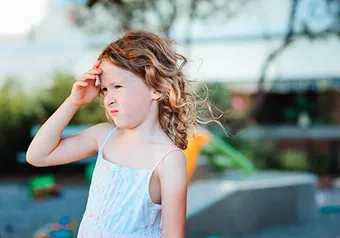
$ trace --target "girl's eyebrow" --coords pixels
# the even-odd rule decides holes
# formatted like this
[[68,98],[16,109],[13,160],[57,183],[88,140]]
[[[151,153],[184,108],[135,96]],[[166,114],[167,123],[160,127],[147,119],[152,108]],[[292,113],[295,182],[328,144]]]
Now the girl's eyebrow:
[[126,82],[120,81],[113,81],[111,82],[106,85],[102,83],[101,85],[104,86],[111,86],[119,84],[120,86],[120,84],[124,84]]

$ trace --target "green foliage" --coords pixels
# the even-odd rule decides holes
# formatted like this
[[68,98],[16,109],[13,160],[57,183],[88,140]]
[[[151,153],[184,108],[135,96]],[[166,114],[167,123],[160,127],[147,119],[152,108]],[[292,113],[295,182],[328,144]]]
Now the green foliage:
[[[64,74],[59,72],[55,74],[53,82],[51,86],[46,89],[42,89],[38,96],[38,100],[40,104],[40,124],[41,124],[50,117],[71,93],[72,86],[75,81],[75,77],[69,74]],[[102,105],[102,99],[98,98],[91,103],[83,106],[77,113],[71,121],[70,124],[93,124],[102,122],[107,120],[106,118],[104,109]]]
[[307,154],[305,152],[294,150],[287,150],[283,152],[281,156],[281,161],[283,168],[291,170],[307,171],[311,168],[310,167]]
[[198,106],[199,114],[200,117],[206,119],[211,119],[213,114],[213,118],[217,118],[223,124],[228,120],[230,116],[230,112],[232,108],[231,99],[226,88],[225,88],[224,84],[220,83],[206,83],[206,87],[202,86],[196,91],[197,97],[199,101],[205,101],[209,103],[211,107],[210,110],[207,105]]
[[[6,77],[0,88],[0,151],[1,155],[0,170],[0,174],[9,173],[17,170],[16,156],[18,152],[26,151],[32,139],[30,133],[31,128],[35,125],[43,124],[58,108],[70,94],[75,79],[72,75],[59,72],[54,75],[52,83],[48,88],[41,88],[31,93],[30,94],[21,88],[21,82],[17,77],[11,76]],[[106,121],[105,111],[102,105],[102,99],[98,98],[93,102],[84,106],[80,109],[72,120],[70,124],[94,124]]]
[[274,143],[270,141],[262,139],[252,140],[224,138],[231,144],[253,163],[259,169],[291,170],[294,170],[310,172],[316,174],[327,174],[329,171],[329,164],[330,158],[318,154],[314,151],[307,154],[306,152],[293,150],[285,150],[281,151],[275,147]]
[[31,98],[28,97],[20,86],[20,82],[19,79],[13,76],[8,76],[10,77],[5,78],[5,82],[0,89],[0,116],[1,114],[0,120],[1,124],[12,125],[16,124],[20,120],[22,116],[29,116],[33,110]]
[[301,151],[291,150],[285,150],[281,155],[281,161],[282,169],[305,171],[320,175],[329,173],[329,164],[330,158],[326,156],[320,155],[314,152],[310,153],[305,152]]
[[320,155],[316,153],[314,153],[310,155],[308,159],[309,161],[309,167],[310,167],[309,171],[316,174],[323,175],[329,173],[329,162],[331,158],[327,156]]
[[226,138],[227,141],[232,144],[236,148],[255,165],[258,169],[280,169],[280,164],[278,156],[278,152],[274,144],[270,141],[264,139],[250,140],[243,139],[237,138]]
[[[334,124],[334,121],[331,116],[327,115],[328,114],[319,113],[320,108],[325,107],[321,104],[331,104],[331,99],[328,97],[322,100],[320,99],[314,100],[310,100],[305,94],[301,93],[295,96],[294,101],[294,106],[288,107],[284,109],[284,117],[287,121],[295,124],[298,121],[299,117],[302,113],[306,113],[310,118],[310,123],[313,125],[325,125]],[[324,103],[323,100],[327,100]]]
[[29,137],[30,128],[34,123],[36,119],[35,114],[35,104],[33,99],[26,94],[20,86],[21,85],[19,79],[13,76],[8,76],[0,88],[0,150],[1,156],[0,173],[8,172],[9,169],[15,166],[15,156],[17,152],[26,149],[30,140],[24,139]]
[[284,111],[284,115],[287,120],[292,122],[296,122],[298,119],[298,117],[301,113],[306,112],[310,115],[311,114],[316,110],[315,103],[316,102],[309,102],[308,98],[306,96],[302,94],[297,94],[299,95],[296,95],[294,100],[295,102],[293,107],[286,108]]
[[42,123],[48,119],[56,110],[69,95],[71,91],[72,85],[74,83],[75,79],[73,76],[57,72],[54,76],[52,83],[48,88],[42,88],[35,92],[37,99],[39,103],[39,113],[40,123]]

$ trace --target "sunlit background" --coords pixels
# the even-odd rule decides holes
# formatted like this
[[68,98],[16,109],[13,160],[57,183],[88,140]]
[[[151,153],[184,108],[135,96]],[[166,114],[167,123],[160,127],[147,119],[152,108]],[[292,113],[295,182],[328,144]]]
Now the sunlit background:
[[[32,138],[41,124],[53,113],[69,94],[73,83],[90,68],[105,45],[118,38],[128,29],[145,29],[153,31],[177,41],[176,50],[189,58],[185,71],[188,79],[192,80],[195,92],[201,98],[207,97],[219,110],[214,111],[217,117],[222,111],[221,121],[225,131],[215,123],[200,127],[198,138],[190,137],[187,151],[189,176],[187,231],[188,238],[228,237],[285,238],[338,237],[340,233],[340,153],[339,149],[340,127],[340,37],[340,2],[336,0],[152,0],[145,1],[135,0],[8,0],[1,2],[0,13],[0,237],[59,237],[55,232],[64,232],[64,237],[76,237],[76,232],[84,210],[95,157],[72,164],[47,168],[36,168],[26,163],[25,153]],[[99,98],[78,112],[64,132],[64,136],[69,136],[97,123],[107,120]]]

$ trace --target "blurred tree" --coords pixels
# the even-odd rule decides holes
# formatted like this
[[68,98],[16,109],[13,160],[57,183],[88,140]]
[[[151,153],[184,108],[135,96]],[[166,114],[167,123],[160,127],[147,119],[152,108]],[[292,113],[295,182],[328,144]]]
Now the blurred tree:
[[[86,5],[89,9],[88,13],[96,13],[98,10],[101,16],[99,26],[95,29],[100,29],[109,27],[111,19],[112,26],[116,24],[118,30],[123,31],[137,27],[146,28],[152,27],[168,36],[173,25],[176,20],[181,19],[187,20],[187,44],[191,41],[190,33],[193,20],[200,20],[205,21],[220,15],[224,16],[226,21],[245,9],[246,5],[251,2],[261,2],[261,0],[232,0],[228,1],[210,0],[191,0],[183,1],[159,0],[87,0]],[[237,131],[245,126],[256,117],[266,97],[268,91],[264,86],[267,76],[268,69],[275,60],[299,38],[309,38],[311,40],[332,35],[340,36],[340,0],[290,0],[290,7],[289,16],[287,22],[287,29],[280,45],[270,53],[267,56],[263,63],[258,82],[258,97],[256,101],[243,118],[235,120],[228,124],[231,131]],[[94,24],[98,18],[98,14],[85,14],[81,19],[80,23],[84,25],[89,23]],[[271,36],[267,35],[263,35],[264,39],[271,40]],[[101,13],[106,13],[107,18],[103,18]]]
[[[211,103],[211,107],[209,111],[206,105],[197,105],[198,109],[198,115],[208,121],[212,117],[217,118],[222,124],[226,124],[230,119],[233,115],[234,111],[232,110],[231,97],[229,94],[227,89],[223,83],[216,82],[214,83],[208,83],[204,85],[207,87],[199,87],[196,93],[196,97],[203,101],[207,101]],[[217,126],[216,124],[211,124],[211,129]]]
[[[38,95],[38,99],[40,106],[40,124],[41,124],[54,113],[63,102],[70,94],[73,84],[76,80],[74,76],[66,73],[57,72],[54,76],[53,83],[47,88],[42,90]],[[93,124],[102,122],[107,120],[106,118],[104,109],[100,98],[96,98],[93,102],[83,106],[79,109],[77,113],[72,119],[70,123],[73,124]]]
[[[0,152],[1,156],[0,167],[0,176],[8,173],[19,172],[23,167],[19,168],[16,158],[19,152],[26,151],[32,139],[30,133],[32,127],[38,124],[43,124],[58,108],[69,95],[75,80],[74,76],[65,73],[57,72],[54,76],[52,83],[49,87],[40,89],[32,94],[28,94],[22,87],[19,78],[12,76],[6,77],[0,87]],[[92,103],[85,105],[80,109],[71,121],[71,124],[95,124],[107,121],[104,109],[102,105],[102,99],[98,97]]]
[[[257,100],[242,119],[229,124],[232,131],[237,131],[244,127],[252,120],[256,117],[267,95],[271,90],[266,90],[264,86],[268,70],[271,64],[290,46],[299,39],[303,38],[307,38],[311,40],[322,38],[333,35],[340,37],[340,0],[290,0],[290,8],[286,32],[282,39],[282,41],[280,45],[270,53],[269,53],[264,61],[258,81],[258,88],[257,92],[258,96]],[[267,40],[271,40],[271,36],[266,35],[262,36]],[[252,0],[256,2],[260,0]]]
[[107,28],[112,29],[114,25],[118,31],[124,31],[136,28],[151,28],[160,32],[169,37],[170,31],[176,20],[180,19],[188,22],[188,28],[186,34],[190,32],[192,20],[200,20],[204,21],[213,17],[215,18],[219,16],[224,17],[226,20],[234,16],[249,0],[231,0],[227,1],[213,0],[189,0],[185,1],[173,0],[87,0],[86,5],[90,11],[83,12],[78,22],[84,25],[96,25],[92,29],[102,30]]
[[2,175],[13,172],[16,165],[15,157],[17,152],[25,150],[30,142],[30,137],[29,135],[31,126],[34,125],[36,118],[35,112],[36,110],[34,100],[25,93],[21,86],[22,85],[17,77],[13,76],[9,76],[4,79],[4,82],[0,88],[0,155],[1,153],[0,174]]

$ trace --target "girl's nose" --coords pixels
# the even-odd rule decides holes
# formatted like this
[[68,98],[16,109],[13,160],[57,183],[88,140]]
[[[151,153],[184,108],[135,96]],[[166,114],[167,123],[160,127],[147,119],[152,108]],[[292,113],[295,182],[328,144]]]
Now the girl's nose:
[[116,100],[114,96],[112,95],[108,95],[107,98],[107,106],[110,106],[116,103]]

